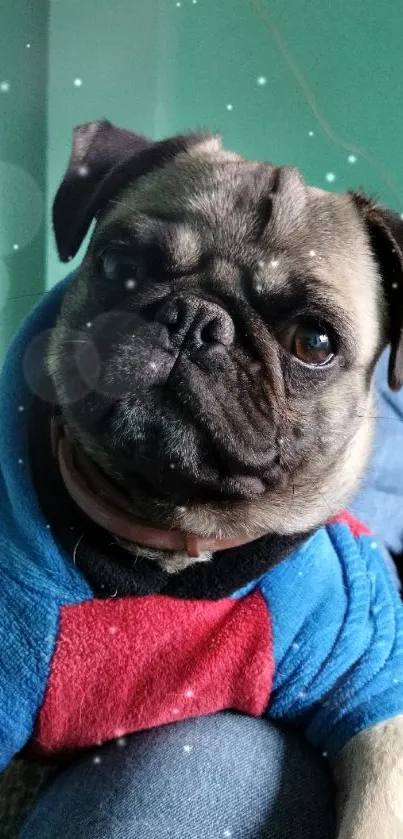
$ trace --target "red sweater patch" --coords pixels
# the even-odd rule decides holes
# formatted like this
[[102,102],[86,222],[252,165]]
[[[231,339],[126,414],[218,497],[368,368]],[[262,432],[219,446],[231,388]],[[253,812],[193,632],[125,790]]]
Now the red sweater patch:
[[174,599],[160,595],[91,601],[62,608],[59,633],[44,701],[31,742],[30,752],[45,757],[86,747],[133,732],[226,709],[233,709],[254,716],[262,716],[268,705],[274,669],[271,627],[266,605],[260,593],[256,591],[241,599],[226,599],[214,602]]

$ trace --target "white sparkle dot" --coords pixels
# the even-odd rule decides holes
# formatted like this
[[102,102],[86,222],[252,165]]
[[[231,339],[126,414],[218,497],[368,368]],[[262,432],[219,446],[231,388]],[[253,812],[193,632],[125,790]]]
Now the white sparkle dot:
[[102,746],[103,742],[101,741],[97,741],[96,745],[101,746]]
[[181,3],[180,0],[177,1],[179,2],[176,2],[176,5],[178,8],[181,7]]
[[48,523],[49,524],[45,524],[47,525],[45,526],[47,530],[50,530],[51,525]]
[[328,172],[325,177],[327,182],[332,183],[336,180],[336,175],[332,172]]
[[296,642],[295,641],[292,645],[292,648],[295,650],[299,650],[300,648],[300,644]]
[[260,260],[258,263],[258,267],[262,269],[265,267],[265,263],[264,260]]
[[78,167],[78,173],[81,177],[85,177],[88,176],[89,172],[89,170],[88,166],[84,165],[82,165]]
[[178,512],[184,514],[182,513],[186,513],[187,508],[184,506],[179,506],[177,509]]
[[112,634],[116,634],[117,630],[117,627],[115,626],[110,626],[109,629],[109,633]]
[[303,577],[303,572],[301,571],[299,571],[298,574],[299,577]]
[[174,469],[175,468],[175,464],[173,463],[169,463],[169,467],[170,469]]
[[192,746],[187,744],[183,747],[183,751],[186,753],[190,753],[191,749],[192,751]]
[[277,259],[272,259],[270,263],[272,267],[277,267],[279,262],[279,260]]
[[316,255],[316,251],[312,249],[312,250],[309,251],[309,256],[311,257],[315,257]]
[[28,42],[26,45],[26,48],[28,48],[28,50],[31,46],[30,42],[29,44]]
[[313,132],[312,130],[308,132],[310,137],[313,137],[314,135],[314,130]]
[[93,763],[96,764],[100,764],[101,762],[101,757],[99,756],[94,756],[93,759]]
[[260,86],[265,86],[267,83],[267,77],[263,76],[259,76],[257,79],[257,84]]
[[85,324],[87,328],[87,329],[91,329],[92,324],[90,320]]
[[79,87],[81,87],[83,83],[81,78],[77,78],[75,79],[74,80],[74,86]]
[[233,105],[229,103],[229,104],[226,105],[226,109],[229,111],[232,111],[233,109]]
[[72,254],[71,256],[70,254],[67,258],[67,261],[70,262],[73,258]]
[[157,369],[157,365],[156,362],[150,362],[149,366],[152,370],[156,370]]
[[187,691],[186,689],[185,695],[187,698],[191,698],[194,697],[194,691],[192,689],[188,689]]
[[278,443],[279,445],[283,445],[284,441],[284,438],[283,437],[279,437],[278,439]]
[[179,709],[177,708],[173,708],[172,711],[173,714],[175,715],[179,714]]
[[9,92],[10,88],[10,84],[8,81],[4,81],[0,83],[0,90],[2,93],[6,93]]
[[19,412],[23,412],[24,411],[24,407],[23,405],[19,405],[19,409],[18,407]]
[[398,684],[399,682],[400,681],[396,678],[393,679],[393,684]]
[[116,742],[119,747],[123,747],[125,746],[127,742],[126,738],[122,736],[123,737],[118,738]]
[[377,544],[376,541],[371,542],[371,546],[370,544],[371,549],[375,549],[377,548]]
[[20,250],[19,249],[19,245],[18,244],[14,244],[13,246],[13,250],[16,251]]
[[192,0],[192,2],[195,6],[197,4],[197,0]]
[[401,212],[400,217],[403,221],[403,213],[402,214]]
[[20,458],[19,457],[18,462],[21,466],[23,464],[23,460]]
[[391,288],[392,286],[392,289],[396,290],[398,288],[398,284],[397,282],[393,282]]
[[357,159],[356,155],[352,154],[350,154],[347,159],[350,164],[354,164],[356,163]]
[[231,836],[232,838],[232,833],[229,829],[225,829],[227,830],[224,830],[223,837],[226,837],[226,839],[230,839]]
[[326,758],[328,755],[328,754],[325,750],[323,753],[322,751],[322,756]]
[[306,697],[306,693],[305,691],[301,691],[299,695],[299,699],[300,698],[302,699]]
[[130,278],[125,281],[125,285],[126,289],[130,290],[135,288],[137,284],[135,280],[131,278]]
[[261,292],[262,290],[262,286],[261,284],[257,284],[256,286],[256,290],[257,292]]

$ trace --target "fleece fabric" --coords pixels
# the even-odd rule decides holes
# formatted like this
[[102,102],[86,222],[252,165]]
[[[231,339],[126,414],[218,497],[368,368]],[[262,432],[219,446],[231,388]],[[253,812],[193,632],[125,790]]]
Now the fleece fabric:
[[96,743],[180,719],[230,709],[256,716],[268,715],[301,726],[312,743],[329,755],[336,753],[355,733],[403,711],[403,606],[377,544],[367,529],[347,514],[323,527],[272,568],[267,543],[267,568],[257,578],[223,596],[190,598],[162,592],[100,598],[70,553],[55,536],[34,487],[29,448],[29,415],[33,399],[33,359],[40,357],[43,338],[54,323],[67,280],[46,295],[21,328],[8,352],[0,382],[0,770],[21,750],[46,758],[60,757]]

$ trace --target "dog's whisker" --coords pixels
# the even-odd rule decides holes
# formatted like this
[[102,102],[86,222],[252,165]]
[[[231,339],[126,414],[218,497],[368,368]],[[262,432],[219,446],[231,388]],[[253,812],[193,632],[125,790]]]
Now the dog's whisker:
[[76,560],[77,552],[79,545],[85,534],[84,532],[79,538],[74,548],[73,554],[72,558],[73,564],[76,564]]
[[359,419],[378,420],[396,421],[400,423],[403,423],[402,417],[396,416],[387,416],[380,414],[353,414],[352,416]]

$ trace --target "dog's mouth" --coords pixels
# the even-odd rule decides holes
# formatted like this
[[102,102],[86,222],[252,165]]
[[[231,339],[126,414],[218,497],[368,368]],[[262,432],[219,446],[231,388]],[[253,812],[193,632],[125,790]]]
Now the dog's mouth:
[[91,520],[126,543],[132,543],[158,550],[180,552],[187,552],[189,557],[198,558],[204,552],[236,547],[250,541],[245,534],[231,539],[201,538],[196,535],[177,530],[157,528],[152,524],[140,519],[132,500],[113,484],[88,457],[80,446],[74,443],[68,430],[59,417],[53,417],[51,427],[52,449],[59,462],[60,472],[66,488],[75,502]]
[[[139,364],[131,363],[129,374],[120,383],[118,366],[110,361],[104,365],[103,373],[108,385],[98,383],[83,399],[63,406],[64,415],[76,439],[109,476],[131,497],[146,496],[151,500],[178,505],[208,502],[254,501],[282,480],[281,449],[277,439],[281,433],[266,409],[253,405],[252,397],[247,398],[252,384],[245,378],[234,383],[212,379],[208,371],[193,363],[184,355],[177,360],[175,369],[161,372],[164,364],[159,364],[159,374],[152,369],[145,374]],[[71,379],[76,382],[77,372],[75,368],[71,370]]]
[[[245,447],[242,440],[230,450],[229,434],[225,446],[217,444],[194,422],[182,416],[183,408],[178,409],[170,395],[164,392],[161,397],[164,403],[163,412],[152,396],[145,398],[142,406],[137,405],[133,412],[137,418],[144,409],[143,426],[132,427],[132,414],[126,399],[123,406],[116,405],[105,419],[83,428],[83,423],[75,421],[71,426],[74,440],[78,441],[108,481],[112,481],[128,502],[138,508],[138,502],[145,499],[151,508],[209,503],[232,503],[257,500],[274,485],[278,486],[281,475],[278,454],[274,446],[267,454],[263,465],[258,461],[256,465],[244,461]],[[83,462],[84,453],[78,461]]]

